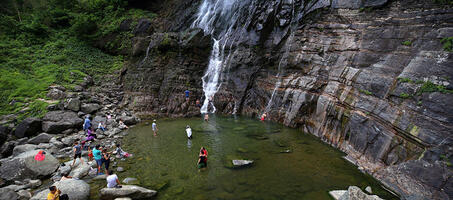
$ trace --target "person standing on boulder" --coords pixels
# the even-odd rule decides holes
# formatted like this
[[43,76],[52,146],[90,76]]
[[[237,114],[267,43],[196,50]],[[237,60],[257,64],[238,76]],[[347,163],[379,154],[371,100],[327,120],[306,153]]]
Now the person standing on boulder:
[[108,153],[106,149],[103,149],[102,152],[102,162],[104,165],[105,169],[105,173],[108,174],[109,167],[110,161],[110,157],[111,155],[109,151]]
[[74,166],[75,163],[77,158],[79,158],[83,166],[84,162],[82,158],[82,148],[78,141],[74,142],[73,153],[74,151],[73,158],[73,162],[71,166]]
[[90,122],[89,116],[86,116],[83,126],[83,129],[85,132],[90,129],[91,125],[91,120]]
[[101,148],[99,144],[97,145],[96,145],[92,152],[93,152],[93,156],[97,164],[97,173],[99,176],[101,170],[102,162],[102,157]]
[[152,125],[152,129],[154,133],[154,136],[157,136],[158,128],[156,122],[156,121],[154,118]]
[[49,187],[49,189],[50,191],[47,196],[47,200],[69,200],[69,198],[67,194],[62,194],[61,196],[61,192],[56,186],[53,186]]

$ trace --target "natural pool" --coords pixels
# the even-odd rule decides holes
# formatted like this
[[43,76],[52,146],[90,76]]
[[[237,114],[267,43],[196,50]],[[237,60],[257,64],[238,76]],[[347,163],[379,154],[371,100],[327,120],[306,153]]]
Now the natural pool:
[[[327,192],[331,190],[345,189],[352,184],[363,188],[371,186],[374,193],[385,199],[391,199],[396,198],[380,187],[378,182],[370,176],[363,174],[354,166],[343,159],[343,153],[323,143],[313,136],[278,124],[239,116],[211,116],[208,123],[198,118],[158,120],[159,135],[154,137],[151,129],[151,125],[141,124],[128,130],[128,135],[123,141],[123,149],[133,154],[133,157],[119,163],[127,171],[118,173],[120,180],[130,176],[138,179],[138,185],[158,191],[157,199],[331,199]],[[200,146],[205,146],[209,152],[207,169],[199,171],[196,166]],[[250,159],[256,161],[251,167],[239,169],[231,169],[227,167],[232,159]],[[193,139],[188,141],[185,131],[186,125],[191,125],[193,132]],[[92,194],[96,193],[97,188],[104,187],[105,181],[92,183]]]

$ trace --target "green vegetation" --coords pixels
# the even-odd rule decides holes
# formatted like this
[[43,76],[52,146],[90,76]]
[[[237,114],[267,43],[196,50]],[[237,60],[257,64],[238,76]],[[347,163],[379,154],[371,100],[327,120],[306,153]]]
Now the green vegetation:
[[368,91],[369,90],[359,89],[360,92],[365,94],[368,95],[372,95],[372,92]]
[[131,27],[135,25],[138,18],[153,18],[154,14],[136,9],[126,9],[127,1],[123,0],[60,0],[24,1],[7,0],[1,5],[2,11],[0,18],[0,115],[15,113],[19,114],[19,121],[27,116],[41,116],[45,114],[48,104],[45,100],[48,87],[54,84],[62,85],[69,89],[80,83],[86,75],[90,75],[98,82],[102,76],[113,72],[123,66],[123,56],[107,54],[94,47],[94,43],[107,36],[114,38],[108,47],[121,49],[130,46],[130,39],[133,35],[128,31],[123,33],[119,29],[121,22],[127,19],[132,19]]
[[441,4],[446,4],[453,5],[453,0],[434,0],[434,3]]
[[453,45],[452,47],[453,41],[453,37],[449,37],[441,39],[441,42],[445,51],[452,52],[453,50]]
[[411,46],[412,44],[412,42],[410,41],[404,41],[400,44],[407,46]]
[[415,82],[410,79],[405,77],[398,77],[398,81],[402,83],[412,83]]
[[406,99],[411,97],[411,95],[406,93],[401,93],[400,96],[401,98]]
[[363,7],[359,9],[359,12],[370,12],[374,9],[371,7],[365,7],[367,8]]
[[453,93],[453,90],[446,89],[446,87],[442,85],[438,85],[433,83],[429,81],[425,82],[423,84],[420,88],[417,93],[417,95],[420,95],[424,93],[436,92],[447,93]]

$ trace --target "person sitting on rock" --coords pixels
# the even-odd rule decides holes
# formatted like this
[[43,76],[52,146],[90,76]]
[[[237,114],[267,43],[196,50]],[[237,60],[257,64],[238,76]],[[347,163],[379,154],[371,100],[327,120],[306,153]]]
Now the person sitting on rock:
[[70,176],[69,177],[69,173],[64,173],[66,174],[63,174],[60,180],[60,181],[69,180],[67,179],[71,179],[74,177]]
[[56,186],[53,186],[49,187],[49,189],[50,191],[47,196],[47,200],[69,200],[69,198],[67,194],[62,194],[61,196],[61,192]]
[[107,188],[120,188],[122,187],[118,178],[116,174],[114,174],[112,170],[109,170],[108,173],[108,175],[106,179],[107,181]]
[[130,156],[131,156],[131,155],[123,150],[122,149],[120,146],[120,144],[116,144],[116,151],[115,149],[114,154],[117,154],[117,157],[121,158],[122,157],[126,157],[126,158]]
[[124,123],[121,119],[119,122],[119,128],[122,129],[128,129],[128,126],[124,124]]
[[105,132],[105,128],[102,123],[103,122],[99,122],[98,127],[98,129],[103,130],[101,131]]

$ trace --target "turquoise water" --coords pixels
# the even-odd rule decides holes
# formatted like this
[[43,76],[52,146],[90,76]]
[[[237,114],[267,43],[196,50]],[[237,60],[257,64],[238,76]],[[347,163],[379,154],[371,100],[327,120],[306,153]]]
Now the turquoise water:
[[[229,117],[211,116],[209,123],[197,118],[158,120],[159,133],[157,137],[153,136],[151,125],[141,124],[128,130],[129,135],[123,141],[124,150],[134,154],[134,156],[118,164],[127,170],[118,174],[121,180],[127,177],[139,178],[136,184],[158,191],[157,199],[331,199],[327,193],[331,190],[345,189],[352,184],[364,189],[368,185],[372,187],[373,191],[383,198],[390,199],[395,198],[379,186],[378,182],[371,177],[362,173],[354,166],[343,159],[344,154],[320,141],[315,137],[295,129],[287,128],[278,124],[244,117]],[[198,152],[202,145],[208,149],[208,168],[201,170],[197,169]],[[231,159],[250,159],[256,162],[250,167],[238,169],[231,169]],[[193,132],[193,139],[188,141],[185,131],[186,125],[191,125]]]

